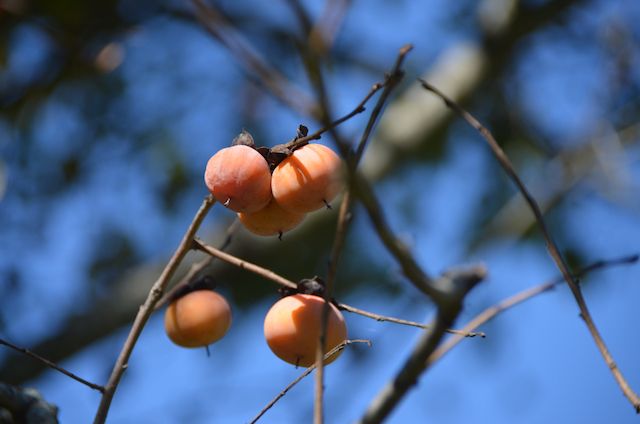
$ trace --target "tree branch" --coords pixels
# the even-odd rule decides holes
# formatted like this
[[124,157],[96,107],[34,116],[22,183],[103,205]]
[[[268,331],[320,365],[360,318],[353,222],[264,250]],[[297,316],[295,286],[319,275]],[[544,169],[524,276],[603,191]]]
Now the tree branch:
[[[164,294],[154,307],[154,312],[161,308],[173,298],[175,294],[183,288],[183,287],[197,279],[201,272],[213,262],[213,256],[207,256],[201,261],[192,264],[188,272],[182,277],[180,281]],[[220,244],[219,250],[224,251],[231,243],[233,234],[239,226],[240,221],[236,218],[227,230],[225,239]]]
[[193,219],[176,250],[159,277],[153,285],[144,304],[140,308],[106,385],[93,424],[100,424],[105,422],[110,405],[120,380],[128,365],[128,361],[135,345],[144,327],[171,278],[181,262],[193,245],[193,239],[204,218],[215,202],[214,197],[208,194]]
[[[499,314],[519,304],[551,289],[565,281],[562,276],[548,282],[530,288],[522,291],[486,309],[472,319],[461,329],[461,333],[470,332],[474,331],[479,327],[492,319]],[[598,261],[579,270],[576,275],[581,277],[586,274],[597,270],[618,265],[625,265],[637,262],[639,258],[637,254],[614,259]],[[430,355],[426,362],[428,368],[444,356],[465,338],[460,335],[455,335],[449,339]]]
[[[394,317],[377,314],[354,307],[340,302],[337,306],[341,310],[356,314],[373,319],[380,322],[387,322],[424,329],[429,329],[430,326],[418,322],[396,318]],[[447,333],[459,335],[462,338],[469,338],[478,337],[485,338],[486,334],[483,332],[467,332],[463,330],[449,329],[445,329]]]
[[55,363],[43,357],[28,349],[20,347],[0,338],[0,344],[4,345],[8,347],[21,353],[31,357],[43,363],[47,366],[58,371],[67,376],[91,388],[100,392],[104,392],[104,387],[88,381],[65,369],[61,367]]
[[331,251],[328,266],[324,296],[325,302],[322,313],[321,330],[316,353],[316,364],[317,368],[316,379],[316,408],[318,417],[314,420],[317,424],[322,424],[323,382],[323,374],[324,364],[322,359],[325,346],[326,334],[330,310],[329,303],[333,296],[338,263],[344,244],[348,227],[348,217],[351,212],[351,204],[353,193],[353,186],[351,182],[355,174],[358,163],[362,156],[368,140],[387,100],[391,92],[403,77],[402,65],[406,56],[412,48],[409,44],[400,49],[392,71],[388,74],[383,85],[384,89],[373,109],[354,155],[347,155],[348,177],[349,185],[340,208],[334,241]]
[[[314,364],[309,367],[298,377],[289,384],[256,415],[250,422],[250,424],[254,424],[271,408],[283,397],[285,396],[288,391],[296,385],[303,379],[316,369],[317,364]],[[355,343],[364,343],[371,346],[371,342],[368,340],[355,339],[353,340],[346,340],[336,346],[324,355],[323,360],[326,360],[344,349],[348,345]]]
[[416,384],[417,380],[426,368],[426,360],[435,350],[446,331],[454,322],[462,308],[462,303],[468,292],[486,276],[486,269],[482,266],[477,266],[469,269],[454,270],[444,274],[436,283],[443,288],[443,292],[447,293],[447,302],[439,304],[434,324],[420,337],[413,350],[401,369],[391,381],[384,387],[370,404],[359,423],[364,424],[380,423],[392,412],[406,394],[410,388]]
[[[297,284],[264,267],[239,258],[207,244],[196,238],[194,241],[194,248],[202,251],[210,255],[239,268],[247,270],[275,283],[285,288],[293,289],[297,289]],[[340,309],[367,317],[379,321],[385,321],[398,324],[413,326],[425,329],[429,328],[429,326],[414,322],[392,317],[381,315],[366,311],[344,303],[339,303],[332,300]],[[463,333],[467,337],[473,337],[478,336],[485,337],[485,333]],[[460,330],[451,329],[447,329],[446,332],[454,334],[462,334]]]
[[595,343],[614,378],[636,411],[640,414],[640,398],[631,388],[618,367],[607,347],[590,313],[578,282],[573,277],[569,268],[561,254],[547,227],[540,209],[536,201],[530,193],[516,172],[509,159],[490,132],[473,116],[437,89],[425,81],[421,80],[422,86],[442,99],[448,107],[458,114],[471,126],[478,131],[488,144],[492,152],[505,172],[514,183],[525,199],[536,218],[536,221],[544,239],[548,250],[556,265],[561,272],[575,299],[580,311],[580,315],[584,321]]

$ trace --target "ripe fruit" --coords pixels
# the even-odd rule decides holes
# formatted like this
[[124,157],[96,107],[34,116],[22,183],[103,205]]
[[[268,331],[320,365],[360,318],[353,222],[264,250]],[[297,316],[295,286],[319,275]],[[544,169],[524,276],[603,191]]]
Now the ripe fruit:
[[343,172],[341,159],[330,148],[319,144],[308,144],[296,150],[276,167],[272,176],[272,192],[274,197],[283,209],[299,213],[307,213],[321,208],[329,203],[341,190],[343,186]]
[[281,208],[276,201],[272,199],[270,203],[265,208],[253,213],[238,213],[238,218],[248,230],[255,234],[263,236],[279,235],[294,228],[304,219],[306,215],[287,211]]
[[[266,315],[264,323],[264,331],[266,340],[270,348],[276,356],[289,363],[299,366],[308,367],[315,363],[315,356],[317,344],[320,336],[322,313],[324,305],[324,299],[317,296],[305,294],[297,294],[283,298],[275,303]],[[347,331],[345,321],[341,313],[334,305],[330,304],[327,326],[326,341],[324,353],[328,352],[347,338]],[[326,360],[324,364],[329,364],[337,358],[340,353]]]
[[255,212],[265,207],[271,199],[271,176],[268,164],[262,155],[252,148],[246,145],[235,145],[230,147],[222,149],[210,158],[207,164],[204,177],[206,186],[216,199],[227,207],[237,212],[244,212],[248,213]]
[[232,319],[230,306],[223,296],[210,290],[195,290],[171,302],[165,313],[165,329],[169,338],[177,345],[190,348],[206,346],[221,339],[229,329]]

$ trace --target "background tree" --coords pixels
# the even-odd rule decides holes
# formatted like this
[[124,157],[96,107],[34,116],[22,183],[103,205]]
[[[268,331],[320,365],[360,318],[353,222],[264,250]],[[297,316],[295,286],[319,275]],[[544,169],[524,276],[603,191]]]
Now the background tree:
[[[301,122],[313,131],[352,110],[393,65],[401,45],[414,44],[403,65],[405,76],[392,95],[362,159],[361,170],[374,187],[387,220],[425,270],[434,276],[455,265],[483,261],[489,277],[469,294],[459,324],[513,293],[558,275],[531,213],[478,134],[415,81],[420,76],[472,111],[491,129],[540,203],[553,236],[575,269],[590,262],[637,252],[640,236],[638,155],[640,6],[634,2],[594,0],[423,2],[400,1],[252,2],[102,2],[9,0],[0,5],[0,337],[30,349],[93,382],[105,383],[136,313],[206,194],[202,176],[207,159],[245,127],[260,144],[271,146],[291,140]],[[565,420],[630,422],[637,418],[598,353],[565,285],[482,326],[487,338],[467,339],[428,372],[391,416],[389,422],[495,422]],[[277,296],[276,285],[218,260],[202,272],[213,277],[234,308],[234,323],[228,335],[207,355],[174,347],[163,334],[161,314],[153,314],[136,347],[109,414],[109,422],[246,422],[301,372],[273,357],[262,337],[262,319]],[[412,286],[373,230],[365,209],[356,201],[335,283],[337,299],[373,312],[426,322],[434,305]],[[379,389],[399,370],[421,331],[347,314],[350,337],[371,339],[373,347],[350,346],[326,372],[326,422],[351,422],[359,418]],[[636,335],[639,266],[634,265],[594,274],[581,280],[586,299],[613,355],[632,387],[640,388],[640,340]],[[229,252],[293,280],[326,274],[339,209],[315,214],[283,239],[258,239],[239,228],[231,237]],[[4,348],[0,353],[0,383],[36,387],[47,401],[58,406],[61,422],[88,422],[94,414],[101,395],[32,359]],[[313,408],[313,379],[308,377],[264,415],[265,422],[308,422]],[[199,233],[212,246],[222,242],[235,215],[220,206],[213,207]],[[336,129],[337,135],[350,142],[360,138],[374,104]],[[321,142],[336,148],[334,134],[326,134]],[[206,255],[190,253],[187,264]]]

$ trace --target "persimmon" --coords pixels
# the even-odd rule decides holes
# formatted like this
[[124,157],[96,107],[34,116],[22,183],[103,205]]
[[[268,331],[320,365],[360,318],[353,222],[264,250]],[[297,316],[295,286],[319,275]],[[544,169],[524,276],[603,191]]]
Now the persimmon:
[[164,323],[167,335],[177,345],[190,348],[206,346],[219,340],[227,333],[232,321],[231,308],[223,296],[211,290],[204,290],[193,291],[171,302],[166,310]]
[[306,213],[319,209],[328,204],[341,190],[343,186],[343,167],[342,162],[338,155],[326,146],[318,144],[308,144],[297,149],[277,166],[273,172],[271,185],[273,196],[282,208],[297,213]]
[[268,163],[254,148],[241,144],[221,149],[210,158],[207,164],[204,176],[205,184],[216,200],[235,212],[249,213],[258,211],[266,206],[272,198],[271,189],[271,175]]
[[284,210],[279,205],[273,198],[270,203],[265,208],[253,213],[238,213],[238,217],[240,221],[249,231],[255,234],[263,236],[279,235],[296,227],[304,219],[305,215]]
[[[324,299],[318,296],[305,294],[296,294],[283,298],[274,304],[266,315],[264,323],[264,332],[267,343],[273,353],[281,359],[297,366],[309,367],[315,362],[316,347],[320,336],[322,315],[324,304]],[[328,352],[347,338],[347,330],[345,320],[341,313],[333,304],[329,304],[329,311],[324,354]],[[325,361],[326,365],[338,358],[340,352]]]

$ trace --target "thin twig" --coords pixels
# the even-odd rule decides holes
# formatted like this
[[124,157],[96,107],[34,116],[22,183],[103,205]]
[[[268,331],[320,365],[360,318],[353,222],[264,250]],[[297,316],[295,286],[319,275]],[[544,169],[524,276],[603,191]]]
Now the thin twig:
[[291,150],[309,143],[310,141],[319,140],[324,133],[333,129],[350,119],[366,110],[365,105],[378,91],[387,85],[388,80],[387,80],[373,84],[366,96],[362,100],[354,109],[345,115],[337,119],[313,133],[303,137],[295,138],[288,142],[285,146]]
[[56,370],[69,377],[91,388],[100,392],[104,392],[104,387],[100,385],[90,382],[63,368],[51,361],[35,353],[28,349],[20,347],[0,338],[0,344],[4,345],[12,349],[29,356],[43,363],[49,367]]
[[128,365],[128,361],[135,345],[156,304],[162,295],[169,281],[185,256],[192,247],[194,236],[209,210],[215,202],[214,196],[208,195],[204,200],[184,235],[178,247],[172,256],[159,277],[153,285],[144,303],[140,308],[106,385],[93,424],[100,424],[105,422],[112,400],[120,380]]
[[235,57],[249,76],[253,77],[278,99],[293,109],[307,116],[316,117],[317,108],[313,101],[303,92],[278,71],[267,63],[243,37],[224,17],[219,11],[200,0],[191,0],[195,7],[195,15],[202,25],[211,35],[222,43]]
[[202,251],[223,261],[259,275],[285,287],[295,289],[297,288],[297,284],[287,279],[272,271],[247,261],[243,260],[221,250],[207,244],[196,238],[193,241],[194,248]]
[[[250,424],[254,424],[271,408],[291,389],[312,372],[316,368],[316,364],[314,364],[309,367],[298,377],[289,384],[256,415],[250,422]],[[346,340],[341,343],[332,349],[326,354],[324,356],[324,360],[326,360],[344,349],[348,345],[355,343],[364,343],[371,346],[371,342],[369,340],[357,339],[352,340]]]
[[404,73],[401,68],[402,65],[406,56],[413,48],[412,44],[407,44],[400,49],[393,68],[385,80],[385,88],[381,94],[379,99],[371,115],[371,118],[367,124],[366,128],[356,149],[355,157],[354,161],[356,165],[360,161],[373,129],[390,94],[403,77]]
[[[202,251],[227,263],[254,273],[262,277],[286,288],[297,289],[297,284],[268,269],[239,258],[207,244],[196,238],[194,241],[194,248]],[[335,303],[339,308],[357,314],[380,321],[386,321],[399,324],[414,326],[425,329],[429,327],[422,324],[387,316],[377,314],[343,303]],[[485,337],[485,333],[465,333],[464,335],[468,337],[472,337],[476,336]],[[447,329],[446,332],[454,334],[460,334],[460,330],[451,329]]]
[[[360,104],[356,109],[362,108],[366,102],[379,88],[385,87],[375,106],[370,116],[357,147],[353,160],[349,161],[348,166],[349,175],[353,175],[364,152],[367,142],[387,100],[391,92],[403,76],[403,72],[401,67],[405,57],[412,48],[412,45],[406,45],[400,49],[397,59],[392,70],[387,76],[383,84],[375,84],[369,94]],[[353,188],[350,183],[340,208],[336,231],[330,257],[326,281],[327,287],[332,288],[337,270],[337,263],[343,247],[348,223],[348,217],[350,213]],[[330,298],[333,290],[327,290],[326,295]],[[326,307],[327,317],[329,308]]]
[[[529,288],[509,297],[494,305],[486,309],[474,317],[462,328],[462,332],[472,332],[482,325],[486,323],[502,312],[551,289],[565,281],[561,275],[560,277],[542,284]],[[596,270],[619,265],[625,265],[637,262],[639,258],[638,255],[631,255],[609,260],[600,260],[589,265],[576,272],[576,276],[581,277],[586,274]],[[464,337],[457,335],[450,338],[431,354],[427,360],[427,368],[439,360],[456,346]]]
[[[413,321],[377,314],[354,307],[343,303],[339,303],[338,308],[345,311],[356,314],[373,319],[380,322],[388,322],[403,325],[415,327],[423,329],[427,329],[431,326]],[[462,338],[469,338],[478,337],[485,338],[486,334],[483,332],[468,332],[463,330],[451,329],[445,329],[447,333],[459,335]]]
[[548,250],[556,265],[562,274],[572,293],[580,310],[580,314],[604,360],[621,389],[636,411],[640,414],[640,398],[629,385],[608,349],[590,313],[578,282],[574,279],[569,268],[561,254],[548,229],[539,206],[522,181],[519,177],[509,159],[490,132],[474,117],[460,106],[437,89],[421,79],[422,86],[442,99],[448,107],[457,113],[470,125],[477,130],[488,144],[491,150],[503,169],[521,192],[535,216],[539,228],[545,241]]
[[315,401],[316,415],[314,422],[318,424],[323,423],[323,363],[321,359],[324,351],[330,308],[329,303],[333,296],[339,256],[341,256],[349,223],[348,218],[351,213],[351,206],[353,195],[353,188],[352,179],[367,142],[391,92],[402,78],[403,74],[401,67],[408,52],[412,49],[412,45],[406,45],[400,49],[399,53],[391,72],[386,76],[383,84],[384,88],[370,116],[355,153],[352,158],[348,156],[348,176],[349,184],[340,208],[333,245],[331,250],[327,273],[326,284],[324,295],[325,302],[322,313],[321,330],[316,353],[317,370],[316,375],[316,392]]
[[448,327],[452,326],[462,308],[463,301],[469,291],[486,276],[486,270],[482,265],[473,268],[447,272],[436,283],[444,287],[448,297],[447,302],[438,305],[434,323],[419,339],[411,353],[400,370],[392,380],[388,382],[370,404],[359,422],[363,424],[381,423],[392,412],[409,390],[416,384],[419,377],[426,368],[426,360],[438,346]]
[[[174,297],[174,295],[186,285],[191,283],[201,272],[213,262],[214,256],[208,255],[202,260],[192,264],[190,268],[180,281],[164,294],[154,307],[154,312],[161,308]],[[223,251],[228,248],[232,240],[232,236],[239,226],[240,221],[236,218],[226,230],[226,237],[219,246],[219,250]]]

